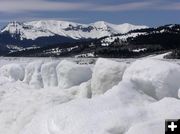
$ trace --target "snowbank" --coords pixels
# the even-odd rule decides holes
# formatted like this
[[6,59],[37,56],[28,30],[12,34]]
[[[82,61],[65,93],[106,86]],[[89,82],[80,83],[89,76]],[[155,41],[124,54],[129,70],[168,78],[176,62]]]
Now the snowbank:
[[114,61],[106,59],[101,58],[99,59],[98,59],[94,67],[92,78],[91,85],[92,94],[95,95],[101,94],[105,93],[108,89],[112,88],[113,86],[118,84],[122,79],[123,74],[127,66],[127,64]]
[[41,88],[43,87],[43,83],[41,75],[41,65],[44,63],[40,61],[34,61],[36,62],[32,62],[27,65],[25,69],[25,75],[24,82],[25,82],[33,87],[39,89],[37,88]]
[[178,90],[180,87],[180,67],[179,65],[164,61],[149,59],[145,59],[143,60],[139,60],[134,62],[125,72],[123,78],[123,80],[130,80],[141,90],[145,93],[153,97],[153,98],[160,99],[164,97],[178,97]]
[[41,113],[41,111],[48,111],[52,107],[55,105],[59,105],[66,102],[71,100],[74,97],[64,93],[63,91],[59,92],[60,90],[57,88],[52,88],[52,89],[49,87],[42,90],[38,90],[20,81],[16,81],[18,82],[10,82],[3,85],[4,86],[0,85],[0,134],[19,134],[22,129],[27,124],[28,124],[37,113]]
[[82,82],[86,82],[87,81],[91,78],[92,74],[91,68],[89,66],[85,65],[79,65],[75,63],[68,61],[64,60],[62,61],[58,64],[58,65],[56,69],[58,80],[58,85],[59,87],[64,89],[65,88],[69,88],[73,86],[81,84]]
[[[42,113],[38,115],[22,130],[20,134],[43,134],[47,133],[68,134],[115,134],[125,133],[132,134],[137,134],[141,125],[144,126],[143,131],[148,133],[152,132],[150,129],[153,128],[153,132],[157,134],[163,134],[164,128],[164,120],[170,118],[178,118],[180,111],[180,101],[176,99],[171,98],[167,98],[157,102],[152,98],[134,88],[133,83],[125,81],[127,82],[120,82],[120,84],[111,89],[107,91],[104,95],[87,100],[88,99],[80,99],[69,102],[53,108],[46,112]],[[167,110],[167,104],[171,110]]]
[[[174,119],[179,118],[180,112],[180,100],[171,97],[177,97],[179,88],[179,65],[168,62],[150,59],[138,60],[125,70],[126,66],[126,64],[104,59],[99,59],[96,64],[93,74],[93,78],[91,79],[91,65],[78,65],[69,61],[62,61],[57,65],[57,61],[32,62],[25,67],[25,75],[24,82],[18,80],[13,82],[5,79],[1,79],[3,77],[9,79],[9,73],[1,68],[0,72],[7,72],[5,73],[0,73],[0,130],[0,134],[145,134],[164,134],[164,119]],[[64,87],[72,87],[65,90],[59,90],[59,87]],[[91,98],[92,95],[91,88],[96,96]],[[96,89],[95,91],[92,87],[93,81]],[[45,87],[41,90],[35,90],[40,87]],[[30,62],[28,59],[24,65]],[[22,64],[22,60],[17,62]],[[122,77],[124,70],[125,72],[123,78]],[[129,62],[129,60],[125,60],[124,62]],[[4,67],[5,70],[10,67]],[[60,82],[58,87],[55,86]],[[165,96],[173,96],[168,98]],[[97,94],[104,93],[101,95],[97,95]],[[116,82],[112,84],[115,80]]]
[[57,75],[56,71],[56,67],[58,64],[58,62],[49,62],[44,64],[43,63],[41,70],[41,74],[43,82],[44,87],[54,87],[58,86]]
[[21,65],[17,64],[9,64],[2,66],[0,69],[0,73],[1,77],[5,77],[9,79],[10,80],[14,81],[21,80],[22,81],[24,77],[24,69]]

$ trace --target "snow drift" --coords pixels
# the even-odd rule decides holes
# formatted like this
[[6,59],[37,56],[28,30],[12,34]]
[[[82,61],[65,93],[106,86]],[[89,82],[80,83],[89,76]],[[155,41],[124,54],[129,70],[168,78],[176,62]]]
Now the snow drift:
[[[19,75],[17,80],[0,82],[0,133],[5,134],[145,134],[164,134],[164,119],[174,119],[179,118],[180,112],[180,100],[177,99],[179,87],[179,76],[180,66],[170,61],[164,61],[152,59],[144,59],[136,61],[129,66],[125,62],[131,61],[118,62],[105,59],[98,59],[93,69],[93,75],[92,73],[90,65],[79,65],[71,61],[46,61],[42,60],[23,64],[22,68],[25,68],[25,72],[22,78]],[[13,68],[17,74],[15,68],[20,68],[17,66],[7,65],[0,67],[0,80],[8,78],[9,79],[15,73],[7,73],[6,68]],[[17,61],[16,65],[20,65]],[[68,88],[65,90],[61,90],[64,88]]]
[[143,60],[139,60],[133,63],[125,72],[123,78],[123,80],[131,80],[140,90],[156,99],[161,99],[164,97],[173,97],[178,98],[178,91],[180,87],[180,66],[176,64],[170,63],[169,62],[152,59],[147,59]]
[[93,96],[94,95],[102,94],[106,92],[109,89],[113,87],[113,86],[118,84],[122,79],[123,74],[127,66],[127,64],[123,63],[121,63],[114,61],[101,58],[99,59],[98,59],[94,67],[91,83],[91,88]]
[[[150,128],[154,128],[153,131],[156,134],[164,134],[164,119],[169,118],[177,118],[179,117],[178,113],[180,113],[180,101],[176,99],[171,98],[167,98],[157,102],[152,98],[134,88],[134,85],[130,82],[120,82],[119,86],[116,86],[107,92],[102,96],[97,97],[89,100],[85,99],[81,99],[69,102],[56,107],[46,112],[40,114],[35,117],[30,124],[29,124],[22,130],[20,134],[48,134],[52,133],[63,134],[116,134],[138,134],[140,126],[145,126],[143,132],[151,133]],[[167,109],[167,104],[171,110],[166,111]]]
[[91,78],[92,72],[90,67],[85,65],[79,65],[75,63],[64,60],[62,61],[61,61],[58,65],[56,69],[57,73],[58,81],[58,85],[59,87],[64,89],[65,88],[69,88],[73,86],[81,84],[82,82],[86,82],[87,81]]
[[21,65],[17,64],[9,64],[2,66],[0,69],[0,74],[1,78],[2,76],[7,78],[11,81],[23,80],[24,78],[24,69]]

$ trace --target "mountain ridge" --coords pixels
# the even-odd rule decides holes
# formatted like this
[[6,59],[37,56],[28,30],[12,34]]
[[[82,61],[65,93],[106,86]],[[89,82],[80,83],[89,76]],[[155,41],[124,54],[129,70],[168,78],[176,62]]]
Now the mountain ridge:
[[1,33],[8,32],[13,36],[15,34],[20,34],[20,38],[21,40],[26,39],[30,39],[34,40],[38,38],[39,37],[47,37],[57,35],[68,37],[75,39],[80,39],[84,38],[85,39],[92,38],[92,39],[96,38],[100,38],[105,36],[109,36],[113,34],[121,33],[125,33],[135,29],[139,29],[146,28],[148,27],[144,25],[133,25],[128,23],[120,24],[119,25],[113,24],[103,21],[99,21],[92,23],[88,24],[84,24],[66,21],[46,20],[40,20],[40,21],[20,22],[15,21],[10,23],[5,27],[1,30]]
[[124,34],[117,34],[96,39],[87,41],[81,41],[73,43],[56,44],[49,46],[46,47],[28,50],[24,50],[20,52],[17,52],[9,54],[9,56],[21,56],[40,57],[44,56],[47,57],[51,56],[58,57],[69,57],[67,56],[76,57],[95,57],[118,58],[132,58],[145,56],[158,53],[173,51],[173,55],[171,57],[179,58],[180,56],[180,24],[171,24],[167,25],[161,26],[160,27],[141,29],[136,29]]

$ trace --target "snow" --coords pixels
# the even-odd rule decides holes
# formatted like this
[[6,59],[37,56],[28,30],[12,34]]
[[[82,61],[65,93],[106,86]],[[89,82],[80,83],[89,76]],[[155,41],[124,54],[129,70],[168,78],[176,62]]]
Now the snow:
[[180,66],[175,64],[164,61],[157,60],[153,59],[146,59],[144,60],[139,60],[133,63],[125,72],[123,76],[123,80],[130,80],[138,86],[141,91],[142,89],[142,91],[156,99],[161,99],[165,97],[173,97],[178,98],[178,90],[180,87]]
[[91,83],[92,94],[95,95],[103,94],[104,93],[109,89],[110,89],[114,86],[118,84],[122,79],[122,77],[127,65],[123,63],[119,63],[111,60],[101,58],[97,60],[95,65],[94,68]]
[[41,75],[41,65],[44,64],[40,61],[35,61],[30,63],[26,66],[25,71],[25,75],[24,82],[25,82],[33,87],[38,89],[43,87],[43,83]]
[[58,82],[58,86],[61,88],[69,88],[73,86],[81,84],[83,82],[88,81],[91,77],[92,73],[91,68],[85,65],[79,65],[75,63],[68,61],[65,60],[61,61],[58,65],[56,70],[57,72]]
[[[103,96],[90,100],[84,99],[80,99],[55,107],[47,112],[42,113],[34,118],[31,123],[26,126],[24,130],[22,130],[21,134],[42,134],[49,133],[72,134],[72,133],[77,134],[81,133],[88,134],[105,134],[111,131],[111,133],[116,133],[113,131],[117,130],[119,133],[123,133],[133,121],[135,122],[139,117],[140,119],[142,113],[138,107],[138,103],[141,108],[144,104],[148,104],[154,101],[154,100],[145,95],[143,95],[132,89],[132,85],[128,83],[123,83],[114,88],[108,93]],[[123,107],[129,105],[129,107]],[[135,119],[131,117],[136,117]],[[123,126],[118,126],[121,124]],[[29,131],[34,130],[36,131]]]
[[1,77],[5,77],[9,79],[11,81],[23,80],[24,76],[24,69],[21,65],[17,64],[7,64],[9,65],[5,65],[0,68],[0,72],[1,76],[0,74]]
[[41,74],[43,82],[44,87],[54,87],[58,86],[58,82],[56,70],[56,66],[58,65],[58,62],[49,62],[44,64],[43,64],[41,68]]
[[109,36],[113,34],[121,33],[125,33],[131,30],[145,28],[147,28],[147,26],[140,25],[136,25],[128,24],[129,23],[117,25],[108,23],[103,21],[99,21],[94,23],[88,24],[83,24],[65,21],[49,20],[41,20],[39,21],[34,21],[21,23],[17,22],[12,22],[7,25],[1,32],[5,32],[7,31],[12,34],[12,36],[17,33],[20,34],[21,38],[21,40],[26,39],[30,39],[34,40],[38,38],[39,37],[47,37],[57,35],[68,37],[70,37],[74,39],[79,39],[84,38],[88,39],[89,38],[98,38],[106,36]]
[[87,81],[89,82],[85,82],[79,85],[81,86],[77,87],[79,88],[78,91],[77,97],[82,98],[91,98],[92,96],[91,85],[91,81]]
[[80,54],[73,56],[76,58],[83,58],[81,57],[86,58],[95,57],[95,56],[94,52],[90,53]]
[[137,49],[131,50],[134,52],[139,52],[147,50],[147,48],[140,48],[142,49]]
[[[147,57],[142,59],[96,59],[87,59],[33,58],[0,58],[0,133],[5,134],[152,134],[165,134],[164,130],[165,119],[178,119],[180,114],[180,101],[178,98],[178,89],[180,93],[179,79],[180,75],[180,61],[166,60]],[[92,61],[96,61],[95,65],[88,64]],[[19,77],[22,73],[24,77]],[[9,73],[11,69],[13,73]],[[26,71],[23,74],[23,69]],[[20,73],[17,74],[18,69]]]
[[101,40],[102,46],[108,46],[117,39],[119,39],[121,41],[125,41],[129,38],[132,37],[136,37],[140,35],[144,35],[148,33],[144,32],[139,33],[141,32],[137,33],[139,32],[137,32],[135,33],[129,33],[116,36],[112,36],[106,37],[106,38]]

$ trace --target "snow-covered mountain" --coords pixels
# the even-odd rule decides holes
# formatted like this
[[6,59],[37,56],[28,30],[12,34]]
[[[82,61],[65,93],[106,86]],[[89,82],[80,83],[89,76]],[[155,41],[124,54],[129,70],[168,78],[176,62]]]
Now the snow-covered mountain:
[[13,22],[9,23],[6,27],[1,30],[1,34],[5,32],[10,33],[12,37],[16,37],[16,35],[19,35],[20,40],[29,39],[34,40],[40,37],[49,37],[57,35],[61,36],[68,37],[75,39],[87,39],[91,38],[91,39],[104,37],[105,36],[109,36],[113,34],[122,33],[126,33],[132,30],[139,29],[147,28],[147,26],[141,25],[134,25],[126,23],[118,25],[113,24],[102,21],[94,22],[96,23],[87,24],[83,24],[65,21],[45,20],[39,20],[41,21],[22,22],[24,23],[18,22]]

